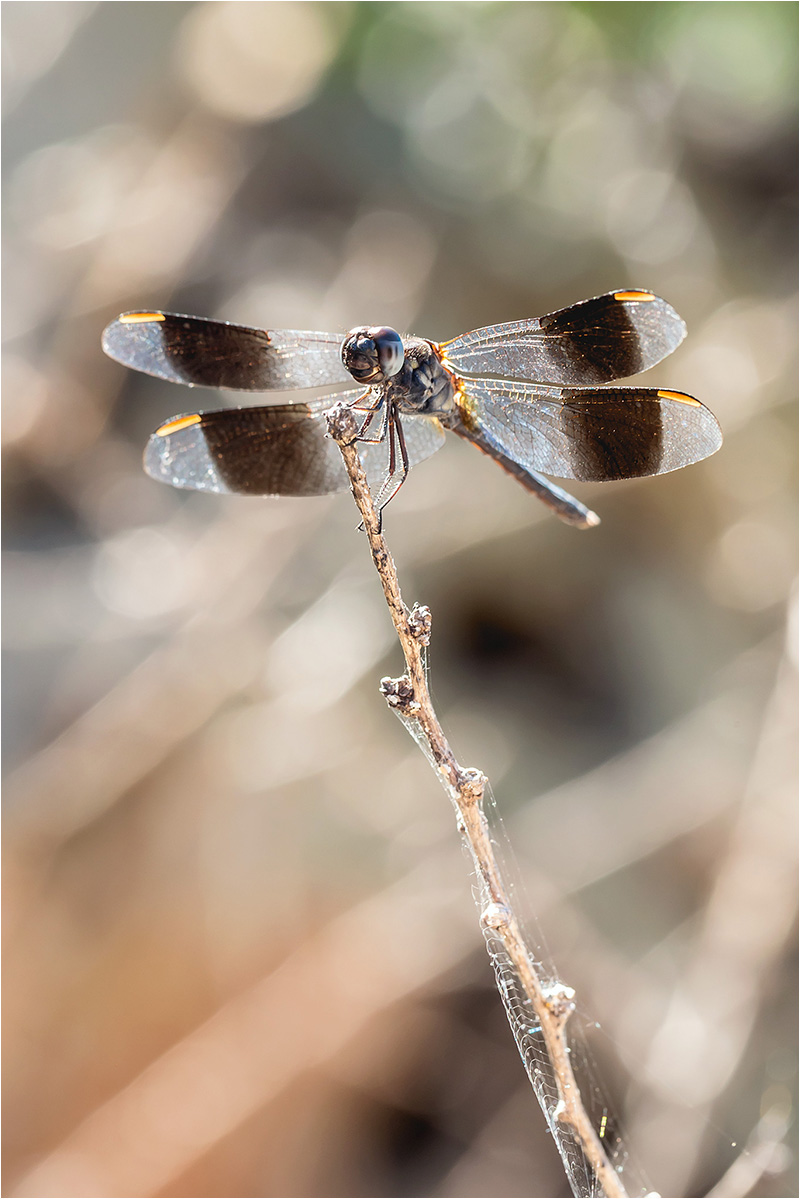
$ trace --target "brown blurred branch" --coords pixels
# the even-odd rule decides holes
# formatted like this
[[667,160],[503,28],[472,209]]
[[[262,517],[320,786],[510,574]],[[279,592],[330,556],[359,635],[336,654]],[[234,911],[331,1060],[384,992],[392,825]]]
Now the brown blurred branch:
[[455,807],[480,885],[481,922],[485,932],[500,939],[525,996],[537,1018],[558,1091],[558,1101],[553,1112],[545,1111],[558,1145],[562,1139],[559,1124],[575,1138],[607,1197],[626,1194],[585,1109],[570,1060],[566,1034],[567,1021],[575,1006],[573,990],[559,982],[552,983],[540,976],[516,918],[496,860],[483,805],[486,778],[480,771],[460,766],[443,733],[429,696],[424,651],[430,640],[431,616],[429,608],[417,605],[409,612],[403,601],[394,563],[381,532],[381,525],[355,445],[357,420],[349,407],[340,402],[328,414],[328,431],[340,448],[380,580],[405,659],[406,673],[399,678],[381,680],[382,693],[421,745]]

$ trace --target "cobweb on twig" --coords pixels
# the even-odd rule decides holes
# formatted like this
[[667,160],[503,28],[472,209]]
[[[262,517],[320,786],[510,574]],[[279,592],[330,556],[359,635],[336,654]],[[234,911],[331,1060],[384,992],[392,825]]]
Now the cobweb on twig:
[[[546,1120],[574,1195],[596,1198],[606,1193],[570,1125],[559,1119],[559,1094],[553,1068],[538,1021],[524,987],[499,935],[483,922],[483,933],[502,1003],[527,1075]],[[631,1160],[618,1131],[619,1126],[596,1080],[593,1059],[582,1032],[574,1017],[568,1024],[569,1050],[578,1079],[584,1104],[605,1147],[607,1156],[627,1194],[631,1196],[648,1194],[651,1190],[640,1170]],[[490,817],[492,839],[508,891],[519,902],[523,893],[510,842],[491,789],[487,782],[484,807]],[[553,993],[561,992],[570,1001],[573,993],[560,982],[538,935],[533,942],[526,926],[525,937],[529,955],[536,963],[538,976],[546,978]],[[396,714],[430,762],[435,767],[429,746],[416,721],[395,710]],[[476,872],[473,883],[473,894],[479,911],[484,911],[491,898],[484,891],[480,875]],[[452,801],[460,827],[458,806]]]

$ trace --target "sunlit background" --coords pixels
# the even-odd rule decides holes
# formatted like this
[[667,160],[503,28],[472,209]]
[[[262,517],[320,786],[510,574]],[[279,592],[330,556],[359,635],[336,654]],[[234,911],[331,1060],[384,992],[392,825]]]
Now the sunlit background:
[[577,489],[603,519],[590,533],[562,525],[490,461],[456,439],[414,473],[385,520],[407,599],[432,606],[431,689],[457,756],[489,774],[521,876],[524,910],[580,1004],[573,1025],[603,1096],[591,1095],[651,1186],[666,1195],[703,1195],[731,1167],[720,1194],[796,1195],[793,1149],[795,1046],[794,646],[790,604],[795,567],[797,5],[786,3],[15,3],[3,5],[4,172],[5,720],[5,1194],[40,1196],[560,1196],[567,1186],[495,995],[453,816],[433,774],[376,689],[401,660],[350,498],[268,501],[179,493],[148,480],[140,466],[147,434],[170,415],[232,401],[131,374],[100,354],[100,331],[121,310],[155,307],[271,327],[334,329],[381,322],[439,340],[485,324],[537,315],[614,288],[647,287],[668,299],[689,323],[688,341],[646,381],[696,394],[719,416],[726,442],[715,459],[665,478]]

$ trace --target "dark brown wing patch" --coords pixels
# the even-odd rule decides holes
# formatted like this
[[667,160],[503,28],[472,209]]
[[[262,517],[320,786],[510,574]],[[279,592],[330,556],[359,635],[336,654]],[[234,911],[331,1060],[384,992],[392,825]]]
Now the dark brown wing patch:
[[675,350],[685,336],[685,324],[670,305],[648,291],[618,291],[578,303],[543,317],[501,324],[464,334],[440,347],[448,365],[458,373],[485,373],[546,384],[575,386],[602,384],[647,370]]
[[592,397],[590,402],[579,395],[573,398],[567,393],[560,414],[560,423],[568,442],[571,464],[571,477],[580,480],[615,480],[660,474],[662,461],[663,437],[661,407],[657,396],[615,395]]
[[529,471],[586,481],[606,481],[665,473],[700,461],[719,449],[723,438],[715,416],[696,399],[681,392],[643,388],[601,388],[573,389],[486,379],[461,379],[455,414],[447,422],[464,436],[492,442],[503,454]]
[[[346,490],[350,483],[337,445],[327,435],[325,412],[337,402],[352,402],[364,392],[357,388],[304,403],[212,411],[177,417],[163,424],[149,440],[143,464],[151,477],[176,487],[220,493],[260,496],[309,496],[330,494]],[[433,454],[444,442],[444,433],[439,421],[426,417],[403,417],[409,464],[413,466]],[[389,445],[385,442],[358,444],[358,450],[372,490],[381,489],[388,475]]]
[[[656,355],[660,358],[669,352],[658,321],[654,321],[653,296],[644,302],[628,298],[635,293],[616,293],[585,302],[541,318],[542,332],[552,339],[553,351],[559,354],[562,359],[556,382],[562,381],[586,384],[598,384],[638,374],[652,364]],[[657,301],[658,306],[668,307],[662,301]],[[617,294],[626,298],[618,301]]]
[[347,489],[347,478],[337,446],[325,437],[326,429],[323,417],[311,412],[306,404],[209,412],[170,421],[151,437],[145,453],[145,468],[152,477],[179,487],[223,493],[266,496],[303,496],[329,494]]
[[287,390],[353,381],[341,363],[340,350],[342,338],[339,334],[285,330],[268,331],[183,315],[160,313],[128,313],[106,327],[102,342],[104,351],[121,364],[168,381],[194,386],[249,391]]

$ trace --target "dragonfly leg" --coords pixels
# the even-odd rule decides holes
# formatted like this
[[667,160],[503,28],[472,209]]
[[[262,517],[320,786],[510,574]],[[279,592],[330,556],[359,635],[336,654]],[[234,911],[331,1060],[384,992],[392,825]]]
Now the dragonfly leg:
[[399,416],[396,418],[396,427],[398,443],[401,455],[402,469],[401,485],[405,480],[409,471],[409,458],[406,444],[404,431]]
[[[389,474],[378,498],[379,504],[379,513],[383,510],[399,491],[403,485],[409,473],[409,461],[404,432],[399,415],[395,414],[392,420],[392,436],[390,452]],[[383,493],[393,478],[397,470],[395,447],[395,442],[399,450],[401,462],[399,476],[397,480],[387,496],[381,500]]]
[[[370,410],[357,435],[357,440],[370,443],[377,444],[381,442],[386,438],[389,419],[389,414],[391,406],[388,402],[384,402],[381,397]],[[382,417],[380,430],[378,436],[369,437],[365,436],[366,431],[380,408],[381,403],[383,406]]]
[[382,524],[382,510],[386,503],[381,500],[394,475],[396,468],[396,416],[393,405],[389,405],[388,426],[389,452],[388,470],[383,483],[377,495],[374,499],[379,521],[379,531]]
[[[375,442],[381,441],[385,435],[385,417],[382,425],[382,430],[378,438],[365,437],[365,435],[375,416],[380,409],[383,402],[380,392],[373,395],[373,389],[369,388],[349,406],[353,411],[362,412],[367,414],[356,436],[356,440]],[[361,402],[372,397],[371,402],[365,404]]]
[[[378,517],[378,531],[381,532],[381,510],[383,506],[380,501],[385,490],[392,478],[396,468],[396,459],[395,432],[396,418],[394,406],[390,401],[386,401],[383,410],[380,434],[378,438],[365,438],[359,434],[357,440],[371,444],[378,444],[384,441],[388,434],[389,444],[389,462],[387,475],[374,501]],[[362,431],[374,416],[377,408],[370,415],[362,428]],[[363,531],[364,527],[363,522],[359,525],[359,531]]]
[[[380,392],[373,396],[373,389],[369,387],[366,391],[349,405],[352,410],[357,411],[373,413],[380,405],[381,399]],[[372,397],[371,402],[364,405],[361,401]]]

